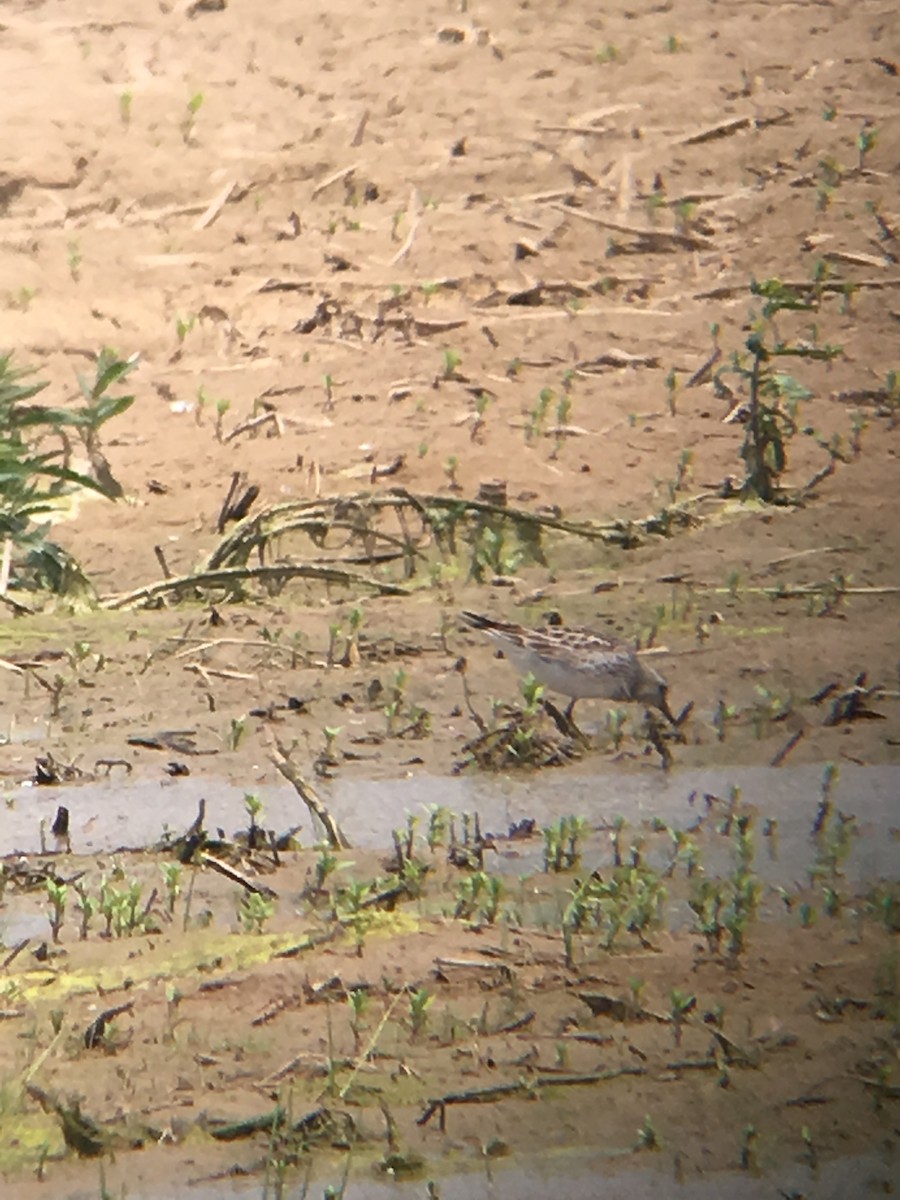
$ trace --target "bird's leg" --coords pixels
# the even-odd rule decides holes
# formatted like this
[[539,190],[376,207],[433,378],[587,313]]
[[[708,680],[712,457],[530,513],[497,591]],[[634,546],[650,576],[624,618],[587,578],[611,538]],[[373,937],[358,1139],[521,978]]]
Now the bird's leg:
[[572,699],[563,713],[550,701],[545,699],[544,704],[545,710],[555,723],[561,734],[578,742],[585,747],[589,746],[589,739],[578,727],[572,718],[572,714],[576,701]]

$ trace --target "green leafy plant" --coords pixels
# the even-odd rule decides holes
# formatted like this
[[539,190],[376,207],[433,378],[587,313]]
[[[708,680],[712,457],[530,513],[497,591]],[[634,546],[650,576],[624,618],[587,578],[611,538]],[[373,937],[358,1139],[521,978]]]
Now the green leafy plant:
[[[751,284],[751,293],[763,301],[759,318],[751,314],[751,331],[745,343],[746,353],[733,353],[730,363],[717,372],[717,381],[729,375],[735,376],[746,386],[748,394],[747,416],[741,453],[746,470],[741,492],[743,498],[755,497],[766,504],[784,499],[779,484],[788,467],[788,444],[799,432],[815,436],[815,431],[799,423],[799,405],[812,394],[793,378],[778,369],[778,362],[790,358],[805,361],[831,361],[841,353],[841,347],[830,345],[820,346],[807,342],[782,340],[775,327],[775,316],[785,311],[811,312],[819,307],[814,293],[815,280],[807,287],[786,284],[775,278]],[[830,472],[840,451],[836,445],[831,455]]]
[[246,892],[242,896],[238,911],[239,918],[244,932],[262,934],[264,925],[274,914],[275,908],[274,899],[255,892]]
[[53,942],[58,943],[61,929],[64,922],[68,892],[67,884],[50,879],[46,882],[47,895],[50,905],[50,912],[49,917]]
[[[98,355],[94,380],[78,376],[84,404],[71,410],[28,403],[48,385],[30,380],[32,369],[13,367],[11,354],[0,357],[0,545],[7,540],[12,547],[10,579],[19,586],[44,587],[60,592],[90,589],[72,557],[47,538],[48,526],[37,523],[42,516],[51,513],[61,494],[75,487],[86,488],[114,499],[122,490],[108,474],[101,471],[96,479],[72,469],[68,464],[71,453],[70,429],[81,438],[89,455],[99,455],[99,430],[105,423],[128,409],[134,401],[134,395],[110,395],[111,388],[134,368],[137,358],[124,360],[108,349]],[[58,449],[42,448],[49,437],[61,443]],[[22,563],[15,556],[25,556]]]
[[409,1009],[410,1035],[414,1041],[425,1029],[428,1022],[428,1012],[434,1000],[434,996],[428,993],[427,989],[421,988],[410,994]]

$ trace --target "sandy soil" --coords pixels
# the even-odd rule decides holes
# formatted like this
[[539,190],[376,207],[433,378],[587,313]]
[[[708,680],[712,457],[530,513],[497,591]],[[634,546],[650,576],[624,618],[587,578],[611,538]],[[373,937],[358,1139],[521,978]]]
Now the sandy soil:
[[[473,581],[469,549],[441,559],[426,539],[414,579],[397,563],[361,562],[362,540],[287,534],[268,547],[269,561],[338,563],[407,595],[300,581],[248,591],[238,604],[213,591],[163,599],[161,607],[72,613],[65,604],[0,623],[0,657],[21,670],[0,670],[0,773],[11,785],[31,775],[39,751],[90,775],[105,758],[157,775],[168,758],[249,784],[275,779],[268,755],[275,735],[320,769],[368,776],[453,769],[474,731],[456,664],[465,655],[474,706],[489,719],[491,697],[517,698],[515,674],[454,616],[462,606],[537,623],[547,611],[655,646],[677,705],[695,704],[675,764],[768,762],[798,733],[789,761],[897,761],[900,543],[895,515],[900,431],[884,382],[898,363],[898,15],[882,3],[717,5],[694,0],[625,9],[566,3],[316,5],[302,12],[284,0],[248,12],[244,5],[82,3],[7,1],[0,16],[4,157],[0,176],[0,343],[51,383],[44,400],[70,403],[100,346],[139,356],[132,409],[104,430],[103,452],[127,495],[115,504],[82,495],[53,533],[81,562],[106,602],[161,579],[201,569],[222,541],[215,524],[234,471],[261,490],[254,509],[389,488],[474,499],[483,483],[504,480],[510,505],[582,523],[644,519],[680,502],[694,521],[666,537],[648,534],[632,549],[547,531],[547,566],[505,558],[505,578]],[[799,508],[764,510],[720,498],[722,480],[740,476],[742,431],[709,380],[687,386],[718,340],[725,358],[742,349],[753,311],[751,279],[809,280],[819,270],[829,284],[815,311],[779,316],[779,335],[840,344],[844,352],[830,364],[794,364],[812,395],[801,414],[822,440],[841,436],[846,460]],[[597,703],[579,714],[596,744],[574,769],[660,770],[633,715],[617,752]],[[862,671],[883,692],[869,704],[882,718],[827,725],[832,700],[811,701],[827,684],[848,688]],[[814,437],[792,439],[787,484],[801,487],[828,461]],[[163,730],[189,730],[204,758],[129,745]],[[422,932],[424,963],[438,941],[463,954],[466,937],[444,926]],[[363,614],[357,652],[339,661],[355,609]],[[383,712],[404,670],[398,720]],[[856,413],[866,420],[858,454],[849,448]],[[549,388],[543,422],[532,416]]]

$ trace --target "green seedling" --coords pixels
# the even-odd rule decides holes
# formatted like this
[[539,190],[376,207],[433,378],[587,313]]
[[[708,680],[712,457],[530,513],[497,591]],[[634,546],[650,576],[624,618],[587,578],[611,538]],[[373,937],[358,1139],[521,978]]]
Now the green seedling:
[[274,899],[255,892],[246,892],[242,896],[238,911],[238,915],[244,932],[261,934],[266,923],[274,914],[275,908]]
[[442,370],[439,377],[444,381],[449,381],[458,378],[459,373],[459,369],[462,363],[462,356],[457,350],[448,348],[444,350]]
[[429,1010],[435,998],[428,993],[427,989],[421,988],[410,995],[409,1011],[410,1033],[411,1040],[415,1040],[427,1028]]
[[365,938],[374,920],[372,911],[365,908],[365,901],[372,891],[371,885],[360,881],[352,881],[340,894],[340,904],[344,910],[340,914],[341,921],[352,928],[354,933],[357,957],[363,957]]
[[[175,330],[177,339],[179,346],[183,346],[188,334],[195,328],[197,317],[192,314],[184,318],[177,314],[175,320]],[[204,390],[201,386],[200,391],[203,398],[203,403],[205,403],[207,398]]]
[[26,287],[24,286],[19,288],[17,292],[8,294],[7,306],[13,310],[23,312],[28,312],[34,299],[37,294],[37,289]]
[[755,1125],[749,1124],[743,1129],[739,1163],[742,1170],[756,1170],[757,1154],[758,1131]]
[[133,98],[133,92],[126,90],[119,95],[118,104],[119,117],[123,126],[128,127],[131,122]]
[[495,924],[499,913],[500,902],[504,894],[503,880],[498,876],[487,875],[485,885],[486,901],[481,908],[481,913],[485,921],[489,925]]
[[606,729],[612,742],[614,751],[619,752],[625,736],[625,726],[628,716],[628,711],[620,706],[607,711],[605,719]]
[[231,751],[237,751],[246,731],[246,716],[230,719],[228,734],[225,739],[227,748]]
[[457,456],[451,455],[446,460],[443,468],[448,480],[448,487],[453,492],[461,492],[462,488],[458,481],[457,474],[459,463]]
[[757,685],[756,690],[758,698],[751,710],[751,718],[757,740],[769,733],[771,723],[783,720],[789,715],[793,707],[791,700],[783,697],[761,685]]
[[389,694],[390,698],[388,703],[384,707],[384,713],[386,718],[388,736],[393,736],[396,731],[396,723],[402,712],[408,679],[407,674],[403,668],[398,668],[393,677]]
[[531,414],[528,422],[525,427],[525,439],[528,444],[540,435],[551,404],[554,398],[553,389],[546,387],[540,391],[537,403]]
[[632,1008],[636,1011],[643,1007],[643,995],[646,989],[647,981],[636,977],[631,977],[628,982],[631,999]]
[[543,830],[544,842],[544,871],[557,873],[575,867],[581,858],[580,843],[588,827],[587,819],[574,816],[567,816]]
[[323,847],[320,852],[315,865],[315,887],[317,892],[322,892],[328,879],[338,866],[338,859],[329,849]]
[[67,244],[67,263],[70,275],[74,283],[78,283],[81,278],[81,267],[83,260],[79,241],[76,239],[71,239]]
[[635,1150],[656,1150],[660,1149],[660,1142],[652,1120],[649,1114],[645,1118],[643,1124],[639,1129]]
[[64,922],[68,891],[67,885],[49,878],[46,882],[46,891],[50,906],[49,918],[53,942],[58,944],[61,929]]
[[861,172],[865,167],[865,160],[868,155],[874,148],[878,140],[878,131],[867,119],[862,126],[856,138],[856,145],[859,156],[858,167]]
[[225,398],[221,398],[216,401],[216,410],[215,433],[216,438],[221,444],[224,440],[224,419],[231,406],[231,401]]
[[192,141],[195,129],[198,114],[204,103],[204,96],[202,92],[195,92],[187,102],[186,111],[181,120],[179,126],[183,142],[186,146]]
[[170,917],[173,916],[176,902],[181,890],[182,866],[178,863],[164,863],[160,868],[162,875],[166,898],[166,910]]
[[91,921],[98,908],[98,903],[88,893],[83,883],[74,884],[74,889],[78,897],[78,902],[76,907],[81,914],[79,933],[80,940],[85,941],[88,937]]
[[336,652],[337,648],[338,640],[342,635],[342,625],[338,622],[334,622],[329,625],[329,638],[328,647],[326,655],[326,662],[328,667],[334,667],[338,660]]
[[263,817],[264,810],[263,803],[259,796],[253,793],[245,793],[243,800],[244,808],[249,818],[248,845],[250,849],[254,849],[258,846],[261,832],[260,823]]
[[669,993],[671,1002],[670,1009],[670,1015],[672,1020],[675,1045],[680,1047],[682,1040],[682,1030],[685,1019],[696,1006],[697,1000],[695,994],[685,993],[676,988],[672,988]]
[[446,844],[449,828],[449,811],[446,807],[439,805],[433,805],[428,808],[428,826],[426,834],[426,840],[430,851],[434,853],[437,848]]
[[676,371],[673,367],[667,375],[665,380],[667,391],[667,405],[670,416],[676,416],[676,405],[678,389],[678,379]]
[[350,990],[347,997],[351,1012],[350,1021],[350,1026],[354,1041],[355,1054],[358,1058],[360,1053],[362,1026],[362,1019],[368,1006],[369,998],[368,992],[362,988]]

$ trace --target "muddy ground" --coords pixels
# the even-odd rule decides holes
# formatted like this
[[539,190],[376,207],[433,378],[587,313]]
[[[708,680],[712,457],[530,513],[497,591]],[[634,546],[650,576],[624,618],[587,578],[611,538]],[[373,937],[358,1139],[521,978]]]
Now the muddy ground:
[[[0,774],[10,794],[44,756],[73,769],[69,803],[78,850],[78,780],[111,769],[164,779],[168,763],[256,788],[279,778],[270,760],[277,738],[327,797],[328,774],[369,778],[457,770],[477,729],[465,699],[490,723],[492,697],[521,704],[515,673],[455,617],[462,606],[535,624],[548,612],[641,642],[669,681],[676,708],[693,703],[672,767],[770,762],[789,745],[788,762],[897,762],[900,544],[895,517],[900,431],[893,385],[899,316],[897,14],[883,5],[676,3],[599,12],[586,4],[328,4],[302,13],[284,0],[249,14],[242,5],[162,4],[134,15],[128,5],[8,2],[0,15],[6,157],[0,169],[0,344],[49,382],[47,403],[72,403],[101,346],[141,358],[126,384],[136,403],[102,431],[102,451],[124,494],[115,504],[82,492],[57,513],[52,534],[84,567],[102,607],[11,591],[0,610]],[[765,278],[821,282],[806,311],[779,314],[772,336],[843,348],[831,362],[788,361],[810,394],[789,447],[785,487],[796,494],[830,461],[822,443],[841,438],[835,472],[806,492],[802,506],[740,505],[724,481],[742,478],[742,424],[723,421],[745,393],[723,396],[711,377],[744,342],[760,303],[748,285]],[[797,1027],[813,1072],[835,1053],[805,1002],[810,962],[845,962],[848,992],[874,997],[880,933],[848,947],[843,923],[799,931],[770,920],[747,975],[707,963],[714,984],[688,982],[697,951],[688,936],[640,963],[662,1005],[672,986],[712,993],[738,979],[754,1037],[765,1023]],[[68,1049],[96,998],[74,1001],[59,1038],[28,993],[29,1062],[7,1056],[13,1111],[40,1112],[19,1088],[26,1070],[40,1086],[82,1091],[86,1112],[146,1114],[153,1066],[165,1129],[177,1114],[183,1041],[166,1042],[164,982],[135,1011],[131,1045],[108,1047],[94,1084]],[[331,946],[315,955],[238,969],[237,948],[223,956],[224,989],[201,992],[195,963],[178,985],[193,1016],[192,1085],[246,1116],[252,1096],[236,1089],[212,1039],[246,1050],[252,1016],[316,979],[353,974],[353,950]],[[345,573],[344,583],[297,577],[246,581],[239,597],[215,587],[161,587],[144,608],[131,592],[209,568],[223,537],[216,525],[234,472],[260,491],[248,520],[281,504],[307,523],[266,543],[265,566],[314,564]],[[492,551],[465,525],[449,551],[416,517],[419,497],[470,500],[500,480],[510,507],[543,516],[543,563],[530,560],[510,525]],[[421,928],[367,946],[366,979],[400,971],[421,984],[436,953],[466,956],[482,938],[440,916],[457,884],[436,885]],[[565,771],[660,772],[635,711],[617,745],[600,702],[578,710],[593,745]],[[549,1040],[575,1005],[554,945],[551,966],[534,965],[541,937],[498,931],[528,991],[552,975],[536,1025]],[[261,1081],[301,1050],[321,1055],[323,1007],[304,1003],[251,1067],[256,1112],[272,1103]],[[659,1093],[626,1078],[605,1146],[628,1146]],[[514,1124],[527,1138],[593,1144],[561,1099],[551,1126],[520,1098]],[[67,968],[96,972],[127,944],[66,932]],[[830,1155],[867,1144],[863,1107],[849,1103],[826,1129]],[[864,672],[872,718],[829,723],[835,699]],[[382,501],[404,488],[403,518],[378,519],[334,502],[360,492]],[[716,1166],[734,1165],[733,1129],[763,1120],[737,1106],[711,1140]],[[804,1089],[774,1067],[757,1094],[761,1113]],[[860,1075],[878,1025],[845,1042],[841,1071]],[[526,1049],[488,1013],[493,1055],[509,1067]],[[665,1073],[671,1029],[640,1028],[656,1074]],[[462,1107],[447,1123],[451,1139],[484,1134],[483,1112]],[[275,885],[282,896],[298,896],[309,862],[287,858]],[[577,1072],[620,1063],[578,1041],[567,1060]],[[448,1046],[403,1044],[393,1055],[413,1068],[434,1049],[435,1080]],[[484,998],[463,978],[446,1001],[473,1020]],[[612,961],[589,967],[621,993],[633,968]],[[138,952],[169,962],[176,949],[166,928]],[[706,1163],[699,1127],[684,1126],[687,1163]],[[293,933],[295,905],[280,902],[273,926]],[[295,1112],[321,1094],[321,1080],[295,1091]],[[201,1173],[222,1166],[218,1148],[203,1144]],[[154,1153],[153,1172],[172,1169],[172,1145]],[[483,1031],[469,1060],[487,1078]],[[401,1140],[415,1144],[416,1093]],[[787,992],[773,963],[798,964]],[[637,1063],[627,1033],[615,1054]],[[693,384],[717,345],[723,357]],[[706,1094],[703,1123],[720,1111]],[[219,900],[233,915],[233,886]]]

